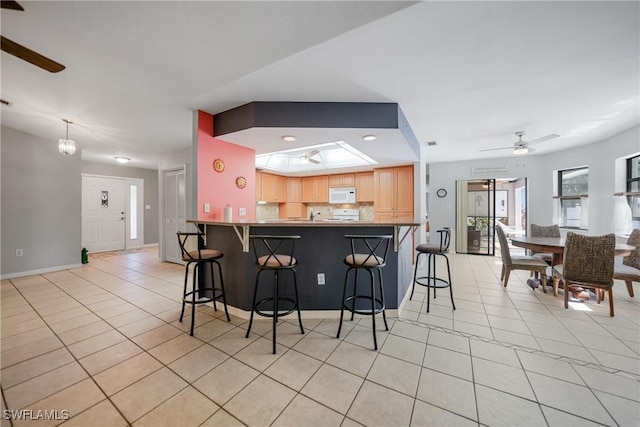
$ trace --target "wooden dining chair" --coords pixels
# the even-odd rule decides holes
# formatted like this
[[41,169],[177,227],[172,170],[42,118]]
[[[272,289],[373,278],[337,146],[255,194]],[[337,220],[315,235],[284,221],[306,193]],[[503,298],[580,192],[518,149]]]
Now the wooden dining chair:
[[496,232],[498,235],[500,245],[502,260],[502,264],[501,281],[503,281],[503,286],[506,287],[509,279],[510,272],[513,270],[523,270],[535,272],[541,274],[541,279],[543,291],[546,293],[546,270],[548,266],[547,263],[540,259],[532,256],[519,256],[511,255],[508,244],[507,238],[501,227],[496,227]]
[[609,300],[610,316],[614,317],[613,288],[614,261],[615,255],[615,233],[598,236],[586,236],[570,232],[566,236],[563,265],[554,266],[554,271],[564,283],[564,301],[565,309],[568,309],[569,289],[572,284],[583,288],[594,289],[600,303],[599,290],[607,291]]
[[625,281],[625,282],[629,296],[634,297],[633,282],[640,282],[640,229],[634,229],[627,240],[627,244],[634,246],[635,250],[628,256],[624,258],[622,264],[618,264],[614,265],[614,274],[613,278],[616,279]]

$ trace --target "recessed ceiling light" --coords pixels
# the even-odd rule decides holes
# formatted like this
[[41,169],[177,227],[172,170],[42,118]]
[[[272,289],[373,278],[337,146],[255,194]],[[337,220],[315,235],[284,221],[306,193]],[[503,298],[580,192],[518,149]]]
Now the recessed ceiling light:
[[371,141],[376,140],[376,136],[374,135],[365,135],[361,138],[366,141]]
[[296,137],[292,135],[285,135],[281,137],[283,141],[290,142],[296,141]]
[[117,157],[114,157],[117,162],[123,164],[127,163],[130,159],[125,157],[121,157],[115,156]]

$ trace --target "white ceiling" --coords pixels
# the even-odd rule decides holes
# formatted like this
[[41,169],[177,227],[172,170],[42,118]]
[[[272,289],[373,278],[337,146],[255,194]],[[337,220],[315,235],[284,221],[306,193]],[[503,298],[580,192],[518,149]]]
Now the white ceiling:
[[[25,12],[1,10],[1,34],[65,65],[67,69],[54,75],[2,52],[1,96],[14,105],[2,108],[1,124],[52,140],[53,145],[65,134],[64,117],[75,122],[69,130],[86,160],[112,162],[114,156],[131,157],[130,166],[155,168],[162,153],[191,146],[194,109],[215,114],[252,101],[311,101],[398,102],[419,141],[437,141],[437,146],[425,148],[428,162],[507,156],[510,150],[483,152],[478,150],[513,145],[516,131],[526,130],[525,141],[556,133],[562,137],[535,145],[535,155],[601,140],[640,123],[640,2],[393,2],[269,1],[247,2],[176,2],[22,1]],[[261,133],[258,128],[246,143],[262,153],[286,146],[278,131]],[[378,151],[393,152],[394,143],[378,140]]]

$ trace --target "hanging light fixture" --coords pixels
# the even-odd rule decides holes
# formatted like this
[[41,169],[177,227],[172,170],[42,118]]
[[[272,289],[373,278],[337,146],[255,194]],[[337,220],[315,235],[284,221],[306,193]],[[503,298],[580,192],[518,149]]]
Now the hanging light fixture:
[[59,153],[66,155],[72,155],[76,152],[75,142],[69,139],[69,125],[74,123],[66,119],[61,120],[66,123],[66,139],[59,139]]

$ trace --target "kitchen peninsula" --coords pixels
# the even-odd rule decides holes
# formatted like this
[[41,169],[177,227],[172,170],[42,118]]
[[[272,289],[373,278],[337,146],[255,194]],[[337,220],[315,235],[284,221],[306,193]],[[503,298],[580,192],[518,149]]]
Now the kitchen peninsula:
[[[296,220],[240,221],[225,222],[201,220],[188,220],[206,233],[206,246],[220,250],[225,254],[221,261],[227,297],[227,303],[231,311],[238,316],[247,317],[251,309],[252,294],[256,272],[254,255],[249,242],[249,234],[286,235],[298,235],[302,237],[296,244],[295,256],[298,261],[297,272],[300,304],[304,317],[337,317],[341,306],[342,290],[346,268],[343,260],[350,250],[349,241],[343,237],[347,234],[393,235],[393,242],[387,257],[387,264],[382,270],[385,289],[385,301],[389,316],[395,314],[412,280],[413,234],[420,224],[412,221],[324,221]],[[281,280],[282,289],[293,291],[290,275],[282,275]],[[325,284],[319,286],[317,276],[320,272],[324,274]],[[368,276],[360,275],[359,284],[369,280]]]

